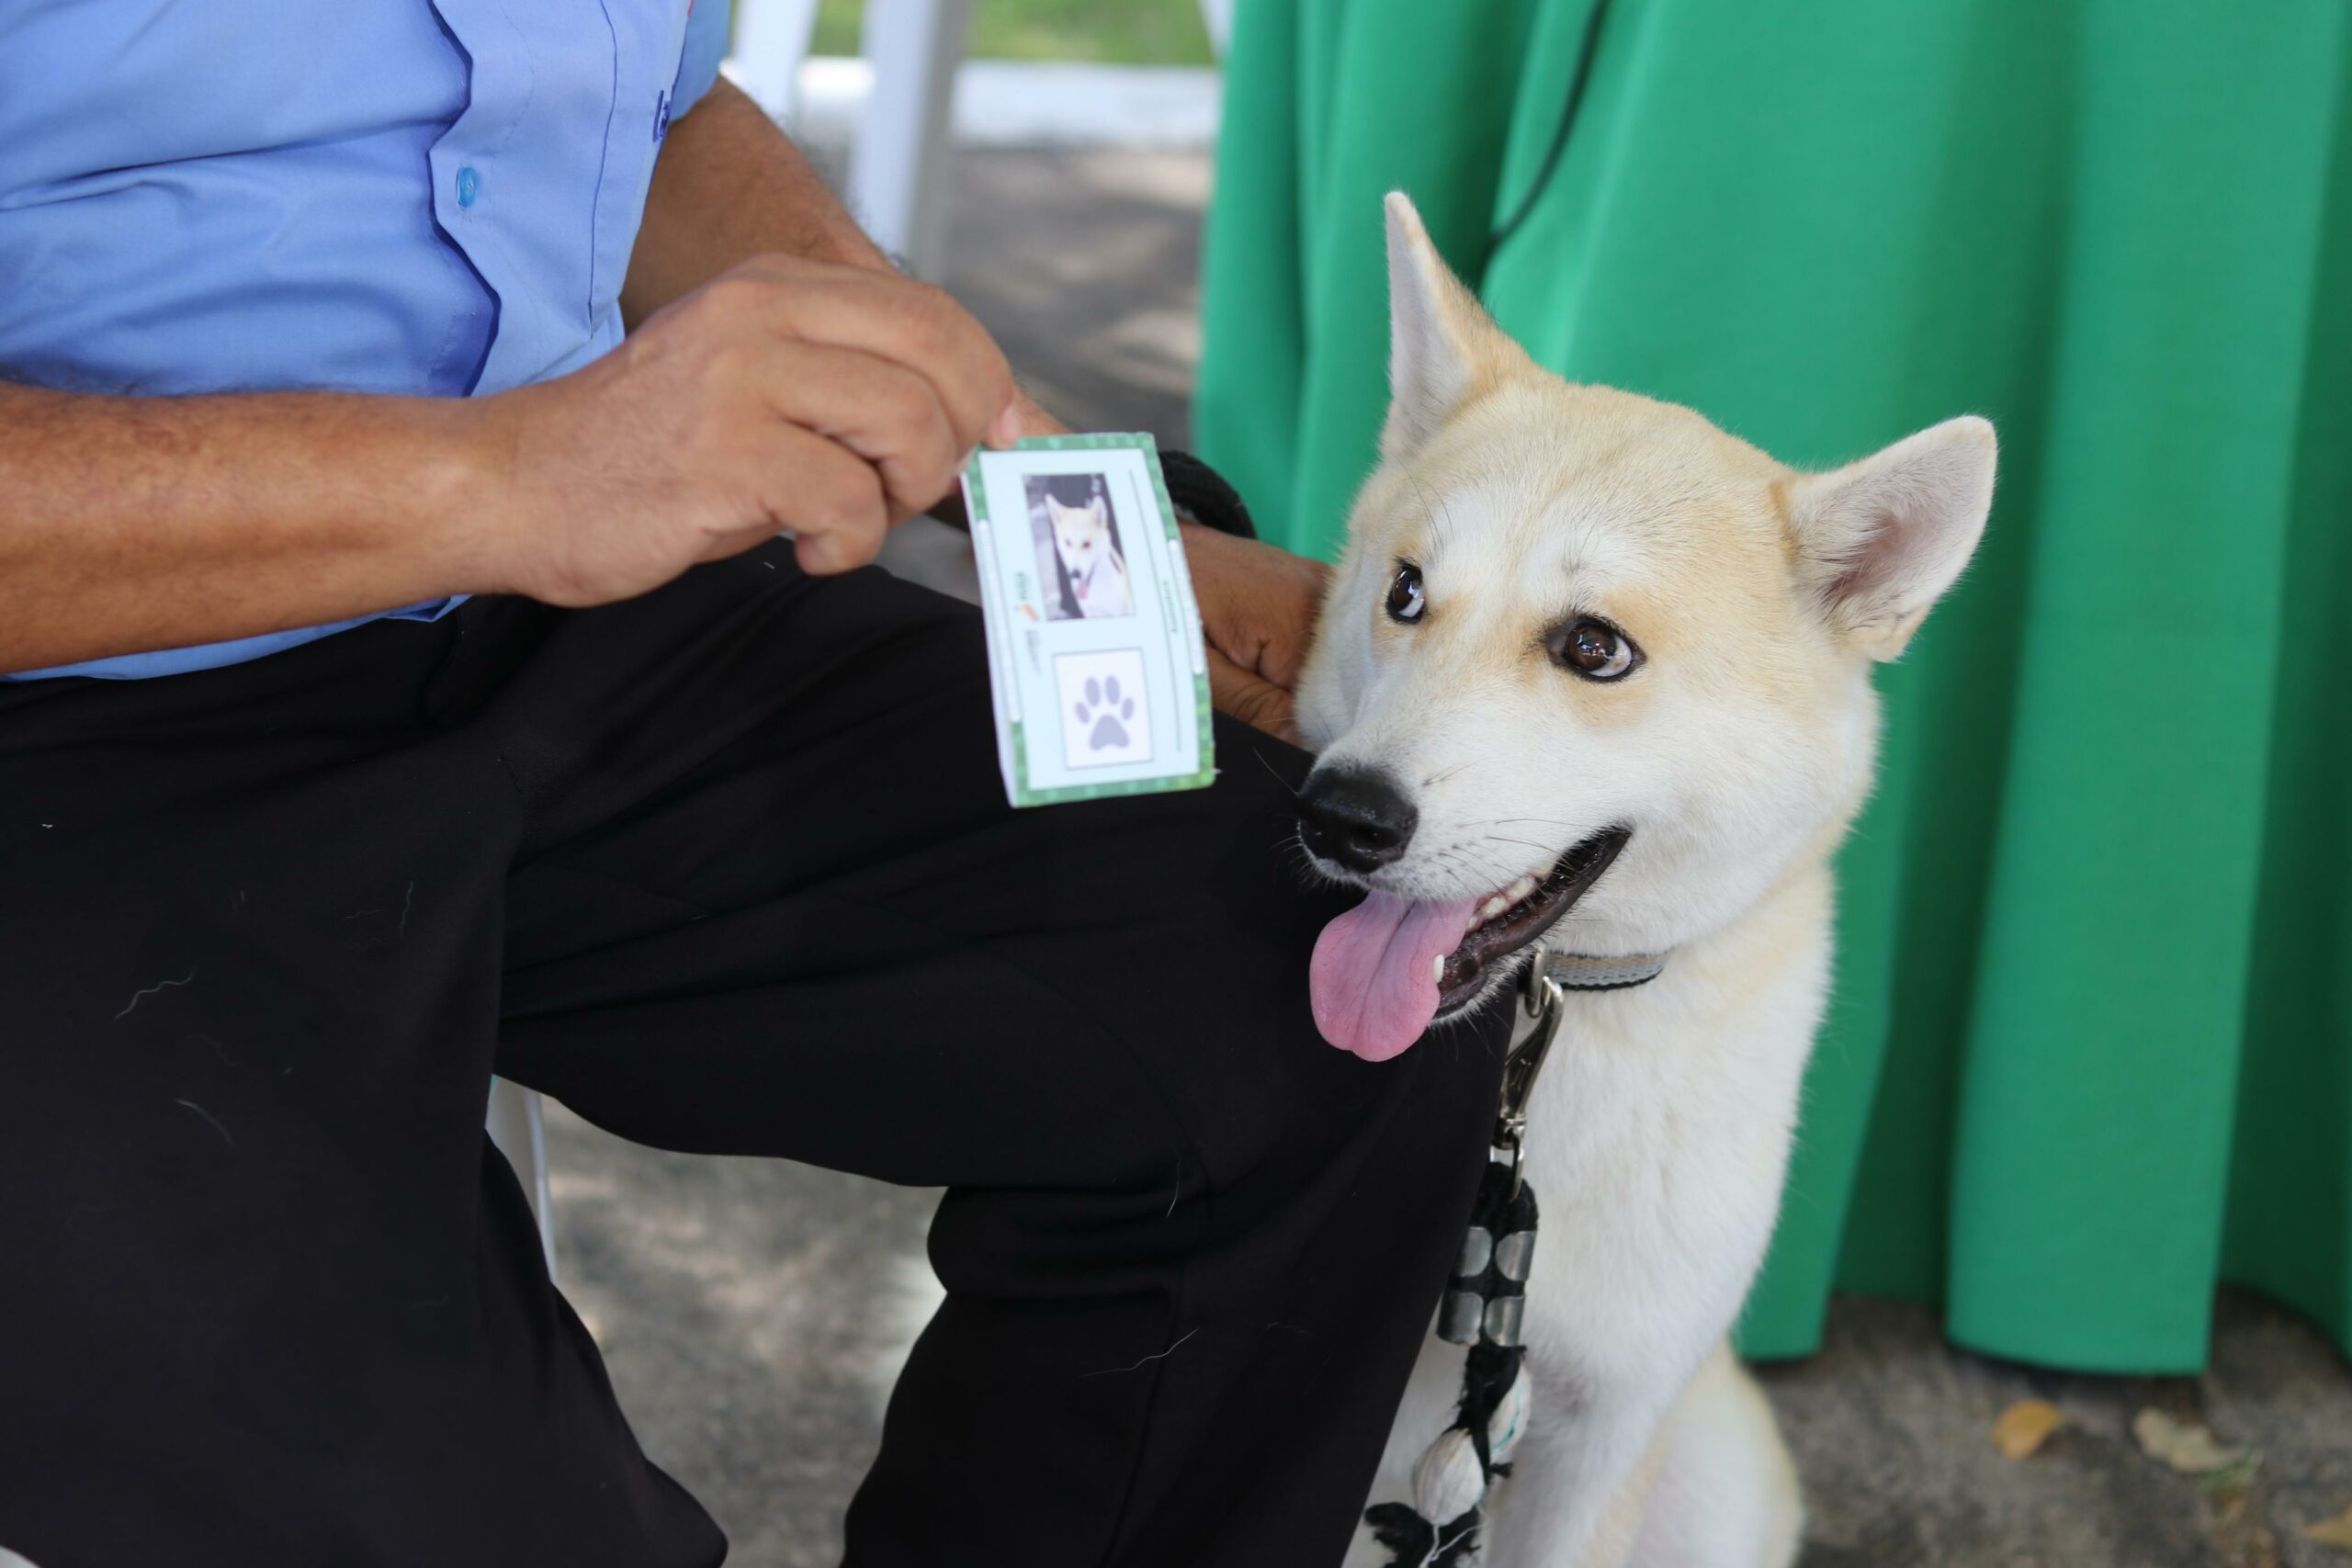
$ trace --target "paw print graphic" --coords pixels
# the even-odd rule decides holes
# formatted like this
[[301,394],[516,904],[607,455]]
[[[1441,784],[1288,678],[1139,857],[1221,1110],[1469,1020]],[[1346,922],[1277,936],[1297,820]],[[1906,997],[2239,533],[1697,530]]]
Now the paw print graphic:
[[1059,765],[1074,770],[1118,767],[1151,761],[1154,717],[1143,650],[1115,648],[1054,655],[1055,700],[1059,703]]
[[1115,675],[1100,680],[1091,677],[1085,682],[1081,699],[1073,705],[1079,727],[1087,732],[1088,750],[1124,749],[1131,742],[1126,724],[1134,719],[1136,705],[1132,696],[1123,696],[1120,682]]

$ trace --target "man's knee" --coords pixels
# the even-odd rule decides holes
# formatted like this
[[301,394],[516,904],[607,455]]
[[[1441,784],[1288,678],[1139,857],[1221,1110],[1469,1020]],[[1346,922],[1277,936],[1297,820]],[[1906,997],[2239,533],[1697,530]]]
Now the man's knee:
[[1124,804],[1119,829],[1105,840],[1122,845],[1132,882],[1115,975],[1099,976],[1097,1016],[1124,1039],[1183,1122],[1212,1185],[1379,1139],[1439,1158],[1482,1137],[1510,1030],[1507,1004],[1441,1027],[1398,1059],[1375,1065],[1331,1046],[1319,1034],[1308,999],[1308,965],[1319,931],[1362,896],[1313,879],[1295,851],[1294,801],[1312,758],[1280,740],[1220,717],[1216,733],[1218,776],[1215,788],[1194,794],[1140,797]]

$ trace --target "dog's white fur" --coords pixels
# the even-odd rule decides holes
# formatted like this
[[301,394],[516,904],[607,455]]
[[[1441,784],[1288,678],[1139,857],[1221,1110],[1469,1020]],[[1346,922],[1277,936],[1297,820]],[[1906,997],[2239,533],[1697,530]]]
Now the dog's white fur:
[[[1544,1207],[1525,1320],[1532,1422],[1491,1508],[1484,1561],[1496,1568],[1777,1568],[1795,1557],[1803,1516],[1794,1472],[1763,1396],[1733,1359],[1724,1338],[1770,1240],[1796,1119],[1800,1080],[1830,980],[1830,856],[1869,789],[1879,716],[1869,667],[1896,654],[1974,550],[1990,504],[1996,442],[1984,420],[1955,418],[1829,474],[1800,475],[1684,409],[1547,375],[1500,333],[1443,266],[1408,201],[1389,197],[1393,403],[1299,692],[1300,726],[1323,765],[1378,766],[1400,783],[1420,815],[1407,853],[1360,883],[1414,898],[1483,897],[1613,825],[1633,830],[1625,850],[1546,940],[1581,954],[1673,953],[1663,976],[1634,990],[1574,994],[1531,1111],[1529,1171]],[[1409,1498],[1408,1471],[1458,1398],[1461,1352],[1432,1338],[1392,1437],[1373,1499]],[[1596,683],[1552,661],[1545,632],[1586,614],[1622,627],[1646,657],[1624,680]],[[1400,560],[1420,568],[1427,607],[1408,625],[1383,609]],[[1351,1563],[1386,1561],[1361,1532]]]
[[1098,493],[1085,506],[1070,507],[1047,495],[1046,505],[1057,550],[1083,617],[1091,618],[1131,615],[1134,609],[1127,573],[1114,536],[1106,501]]

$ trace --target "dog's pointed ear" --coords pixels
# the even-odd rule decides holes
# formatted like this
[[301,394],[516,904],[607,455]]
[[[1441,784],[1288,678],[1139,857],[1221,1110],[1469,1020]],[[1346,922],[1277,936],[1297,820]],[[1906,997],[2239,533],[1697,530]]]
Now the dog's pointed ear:
[[1800,477],[1788,487],[1785,499],[1804,575],[1833,628],[1875,660],[1897,658],[1934,602],[1952,584],[1973,553],[1985,524],[1993,491],[1997,446],[1993,426],[1983,418],[1962,415],[1910,435],[1876,454],[1828,473]]
[[1399,190],[1385,198],[1391,316],[1390,359],[1391,401],[1380,445],[1384,459],[1405,457],[1426,442],[1461,404],[1511,367],[1526,363],[1524,355],[1495,324],[1440,256],[1410,199]]

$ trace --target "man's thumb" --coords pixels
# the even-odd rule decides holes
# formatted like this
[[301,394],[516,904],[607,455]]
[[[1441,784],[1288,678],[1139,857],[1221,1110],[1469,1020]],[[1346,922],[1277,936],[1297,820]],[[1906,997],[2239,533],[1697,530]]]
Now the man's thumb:
[[1250,725],[1294,744],[1297,742],[1292,694],[1252,672],[1245,671],[1212,648],[1207,655],[1213,704],[1216,708]]

